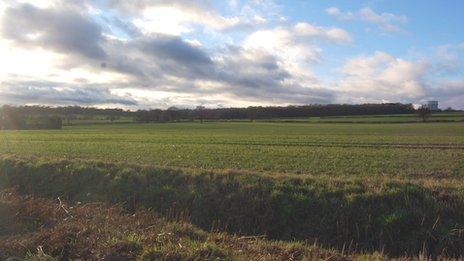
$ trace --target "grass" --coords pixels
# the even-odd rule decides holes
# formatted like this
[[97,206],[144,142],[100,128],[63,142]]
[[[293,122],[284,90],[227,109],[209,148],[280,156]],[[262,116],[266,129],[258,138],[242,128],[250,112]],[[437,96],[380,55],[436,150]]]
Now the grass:
[[194,224],[206,230],[214,229],[245,235],[266,235],[275,240],[305,240],[318,243],[325,247],[343,250],[348,243],[351,248],[361,252],[383,251],[390,256],[417,255],[422,251],[434,256],[443,255],[453,257],[462,256],[464,234],[460,232],[464,227],[464,200],[463,181],[458,179],[445,181],[429,180],[410,181],[390,178],[383,179],[316,177],[303,177],[296,175],[269,175],[256,173],[191,171],[122,164],[107,164],[98,162],[22,160],[11,158],[2,158],[0,166],[0,187],[17,187],[19,192],[37,196],[87,202],[106,202],[122,204],[129,211],[149,208],[166,217],[186,217]]
[[[276,122],[321,123],[415,123],[423,121],[415,114],[395,114],[391,115],[365,115],[343,116],[308,117],[290,118],[257,119],[258,122]],[[135,118],[131,116],[125,116],[117,117],[112,122],[109,116],[99,115],[95,116],[75,115],[77,116],[68,123],[65,119],[65,125],[81,125],[104,124],[113,124],[134,123]],[[435,112],[426,120],[429,122],[464,122],[464,112]],[[250,119],[235,119],[229,121],[238,122],[246,122]],[[181,121],[190,121],[185,119]]]
[[[119,207],[101,203],[91,204],[75,204],[71,205],[55,200],[35,198],[20,196],[10,190],[0,192],[0,260],[15,257],[27,260],[280,260],[313,259],[336,260],[363,259],[369,256],[356,256],[344,255],[332,250],[325,250],[317,246],[300,243],[288,243],[268,240],[258,237],[241,237],[215,232],[205,232],[184,221],[167,221],[147,211],[139,211],[132,215],[127,214]],[[372,257],[383,257],[378,254]]]
[[21,156],[39,156],[54,159],[72,159],[76,158],[116,162],[125,162],[163,166],[208,169],[237,169],[258,171],[352,176],[395,175],[412,177],[425,176],[455,177],[464,175],[464,125],[459,123],[393,124],[316,124],[224,122],[222,123],[184,123],[74,126],[68,127],[61,131],[5,131],[1,133],[0,153]]
[[[266,121],[275,122],[273,121],[282,122],[299,122],[322,123],[413,123],[422,122],[422,120],[414,114],[397,114],[393,115],[373,115],[365,116],[367,115],[344,116],[334,116],[318,117],[298,118],[274,119],[264,120]],[[464,113],[460,112],[440,112],[438,113],[434,113],[426,120],[429,122],[464,122]]]
[[[464,255],[464,160],[464,124],[460,122],[385,124],[257,122],[210,122],[202,124],[192,123],[84,125],[68,126],[59,131],[0,131],[0,188],[17,187],[19,192],[39,197],[60,198],[74,202],[104,202],[121,205],[126,210],[134,213],[141,209],[150,209],[173,222],[181,218],[206,231],[217,230],[239,235],[266,235],[273,240],[285,240],[284,246],[296,240],[319,244],[324,248],[343,252],[347,247],[356,252],[381,252],[390,257],[415,257],[422,253],[433,256],[460,257]],[[229,255],[235,251],[216,244],[211,247]],[[137,234],[125,235],[132,240],[142,236]]]
[[134,118],[129,116],[121,116],[115,117],[111,120],[111,116],[106,116],[102,115],[98,116],[93,116],[87,117],[84,115],[80,115],[70,120],[64,119],[63,121],[64,125],[84,125],[105,124],[123,124],[132,123],[134,122]]

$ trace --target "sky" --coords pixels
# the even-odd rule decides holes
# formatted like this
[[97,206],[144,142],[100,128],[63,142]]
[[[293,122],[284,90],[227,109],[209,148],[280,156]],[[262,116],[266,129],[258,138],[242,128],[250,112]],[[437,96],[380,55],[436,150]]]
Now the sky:
[[135,109],[179,107],[232,107],[344,103],[348,104],[398,102],[419,105],[428,100],[438,100],[441,108],[451,107],[464,110],[464,0],[424,0],[420,1],[388,0],[274,0],[225,0],[221,1],[153,0],[1,0],[0,5],[0,104],[23,105],[37,104],[55,106],[73,105]]

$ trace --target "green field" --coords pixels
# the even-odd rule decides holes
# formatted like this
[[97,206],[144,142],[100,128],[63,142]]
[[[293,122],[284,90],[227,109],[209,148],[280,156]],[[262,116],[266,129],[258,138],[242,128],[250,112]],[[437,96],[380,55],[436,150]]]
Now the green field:
[[66,116],[62,123],[66,126],[77,125],[82,125],[103,124],[119,124],[132,123],[134,122],[134,118],[129,116],[121,116],[115,117],[100,115],[95,115],[89,116],[83,115],[79,115],[67,120]]
[[[291,118],[269,119],[259,120],[257,121],[276,122],[298,122],[305,123],[303,122],[314,123],[418,123],[424,121],[415,114],[395,114],[393,115],[365,115],[343,116],[332,116],[318,117],[296,118]],[[464,113],[460,112],[437,112],[429,116],[425,121],[428,122],[464,122]]]
[[350,253],[369,253],[380,252],[391,257],[416,257],[422,254],[434,257],[464,257],[464,122],[408,123],[372,123],[258,122],[206,122],[143,124],[106,124],[66,126],[63,130],[2,131],[0,143],[0,188],[16,187],[20,193],[42,197],[66,199],[71,202],[107,202],[120,205],[130,212],[140,208],[149,209],[172,221],[186,216],[189,222],[207,231],[216,230],[239,235],[265,235],[274,240],[284,240],[278,246],[284,247],[296,240],[345,253],[348,244]]
[[385,174],[411,177],[436,175],[442,177],[464,175],[464,123],[386,124],[304,124],[282,123],[211,123],[183,123],[71,126],[59,131],[3,131],[1,137],[0,152],[23,156],[44,156],[52,158],[73,158],[149,164],[163,166],[209,169],[239,169],[274,172],[285,172],[307,174],[348,175],[365,175],[369,176]]
[[[393,115],[365,115],[343,116],[308,117],[294,118],[282,118],[260,119],[254,119],[258,122],[277,122],[300,123],[416,123],[424,121],[415,114],[395,114]],[[78,125],[107,124],[123,124],[134,123],[136,119],[134,116],[123,116],[113,117],[101,115],[75,115],[69,120],[65,117],[63,122],[65,126]],[[435,112],[426,119],[427,122],[464,122],[464,112]],[[249,119],[234,119],[230,120],[221,120],[219,121],[240,122],[249,122]],[[190,119],[180,120],[186,122],[191,121]],[[219,120],[212,120],[213,122]]]

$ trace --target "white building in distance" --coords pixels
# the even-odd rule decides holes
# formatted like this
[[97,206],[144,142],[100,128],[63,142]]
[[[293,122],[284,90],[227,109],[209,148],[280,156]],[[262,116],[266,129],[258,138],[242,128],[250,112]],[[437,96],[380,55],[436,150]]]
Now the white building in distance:
[[438,105],[438,101],[427,101],[426,105],[425,103],[424,106],[424,107],[429,109],[433,111],[439,110]]

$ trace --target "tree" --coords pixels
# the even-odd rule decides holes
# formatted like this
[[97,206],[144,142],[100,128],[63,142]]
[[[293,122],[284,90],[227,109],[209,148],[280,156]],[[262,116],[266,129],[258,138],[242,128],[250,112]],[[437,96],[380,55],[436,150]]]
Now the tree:
[[109,123],[114,123],[115,120],[119,119],[119,118],[113,115],[109,116],[106,118],[111,122]]
[[426,106],[421,106],[418,110],[417,108],[417,112],[418,118],[419,116],[422,120],[422,122],[424,122],[430,117],[432,113],[430,109]]
[[18,129],[25,129],[26,127],[26,118],[25,114],[15,108],[14,107],[5,105],[2,109],[2,128],[5,129],[15,130]]
[[199,106],[197,106],[195,110],[197,111],[200,121],[200,123],[203,123],[204,118],[205,114],[204,116],[205,107],[201,105]]
[[254,107],[251,107],[251,106],[247,108],[247,115],[250,121],[252,122],[256,119],[257,115],[258,108]]

